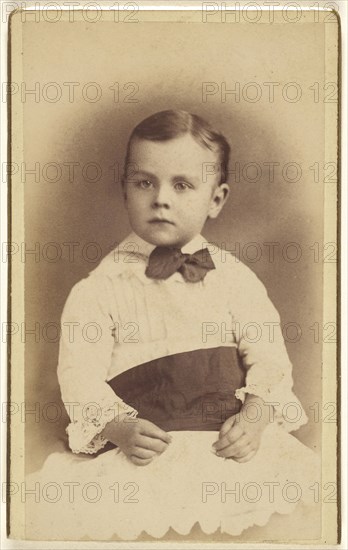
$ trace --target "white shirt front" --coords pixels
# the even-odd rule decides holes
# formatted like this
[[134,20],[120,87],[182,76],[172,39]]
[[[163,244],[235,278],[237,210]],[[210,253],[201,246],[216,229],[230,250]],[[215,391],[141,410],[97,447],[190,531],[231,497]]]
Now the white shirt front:
[[[178,271],[164,281],[151,279],[144,275],[149,256],[155,247],[132,233],[114,250],[105,257],[97,268],[73,287],[63,311],[58,373],[62,396],[71,420],[68,430],[70,447],[75,452],[95,453],[108,442],[101,434],[105,425],[119,413],[136,415],[136,411],[120,400],[106,382],[130,368],[160,357],[197,349],[230,346],[237,347],[247,374],[245,387],[237,390],[235,395],[243,401],[246,392],[258,395],[273,405],[276,411],[275,419],[289,431],[296,429],[307,421],[305,413],[292,391],[291,367],[282,336],[279,315],[271,302],[263,285],[253,272],[232,255],[207,242],[199,235],[181,249],[187,254],[203,248],[209,248],[216,268],[208,272],[203,281],[188,284]],[[287,403],[295,404],[300,413],[296,422],[290,423],[281,414]]]

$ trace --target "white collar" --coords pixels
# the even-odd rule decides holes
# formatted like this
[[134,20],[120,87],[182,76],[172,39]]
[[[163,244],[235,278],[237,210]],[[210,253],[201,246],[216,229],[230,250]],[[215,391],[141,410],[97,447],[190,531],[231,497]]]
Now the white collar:
[[[125,255],[125,261],[118,264],[121,269],[121,275],[127,278],[135,276],[141,279],[143,283],[151,285],[158,282],[153,279],[146,277],[144,271],[144,263],[147,264],[148,258],[156,246],[145,241],[132,231],[117,247],[120,255]],[[195,236],[192,240],[182,247],[181,252],[191,254],[206,247],[209,243],[201,234]],[[181,283],[185,282],[182,276],[179,272],[175,272],[170,278],[171,281]],[[136,258],[133,261],[130,257]],[[139,262],[139,259],[144,260]]]
[[[132,253],[145,257],[149,257],[151,253],[156,247],[155,245],[151,244],[139,237],[136,233],[133,232],[125,238],[118,246],[119,252]],[[207,246],[208,242],[202,235],[198,234],[190,241],[181,248],[181,252],[191,254]]]

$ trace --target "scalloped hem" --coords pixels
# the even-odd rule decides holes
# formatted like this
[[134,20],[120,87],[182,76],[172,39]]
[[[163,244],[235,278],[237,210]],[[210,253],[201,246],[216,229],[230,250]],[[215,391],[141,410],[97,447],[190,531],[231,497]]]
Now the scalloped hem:
[[[32,496],[27,498],[26,513],[27,538],[41,540],[110,540],[114,537],[126,541],[137,540],[143,532],[156,539],[164,538],[170,528],[182,536],[188,536],[197,522],[205,535],[211,535],[220,529],[222,534],[238,536],[251,526],[264,527],[274,513],[291,514],[299,502],[315,505],[313,485],[320,482],[320,470],[317,455],[279,427],[271,424],[264,432],[259,452],[247,464],[217,457],[210,447],[217,437],[217,432],[171,432],[173,439],[167,450],[145,467],[136,466],[118,449],[113,449],[95,457],[80,457],[71,453],[55,453],[49,456],[41,470],[27,477],[26,486],[31,489],[38,482],[39,501],[35,502]],[[74,498],[70,499],[69,484],[74,484]]]
[[247,514],[233,516],[233,520],[229,525],[227,520],[221,521],[221,519],[217,519],[215,525],[205,525],[204,521],[197,519],[192,519],[189,525],[182,527],[174,523],[161,528],[157,525],[151,528],[147,528],[139,531],[136,535],[128,539],[120,537],[120,534],[114,533],[110,540],[116,537],[126,541],[135,541],[139,539],[143,533],[157,540],[165,539],[169,531],[173,530],[177,535],[186,537],[189,536],[194,526],[198,523],[200,530],[207,536],[214,535],[218,532],[228,535],[232,537],[237,537],[251,527],[265,527],[269,522],[271,517],[277,513],[286,516],[290,516],[301,503],[297,503],[290,506],[288,510],[273,510],[254,512]]
[[[266,527],[274,515],[291,516],[303,502],[298,502],[293,504],[289,504],[286,509],[260,510],[242,514],[235,514],[228,518],[202,519],[195,517],[189,518],[185,517],[161,524],[154,520],[153,525],[143,524],[139,521],[139,515],[136,516],[136,525],[131,530],[120,526],[116,531],[109,526],[104,529],[92,527],[80,530],[75,526],[69,532],[60,525],[59,532],[52,529],[37,529],[33,531],[29,528],[27,538],[32,540],[63,541],[71,540],[99,541],[110,542],[114,541],[135,542],[141,542],[145,536],[160,541],[168,540],[170,531],[181,537],[190,537],[193,528],[197,525],[205,536],[216,536],[216,534],[226,535],[232,537],[240,537],[247,529],[255,527],[260,528]],[[59,517],[55,517],[55,524],[59,526]],[[288,541],[296,543],[296,539]]]

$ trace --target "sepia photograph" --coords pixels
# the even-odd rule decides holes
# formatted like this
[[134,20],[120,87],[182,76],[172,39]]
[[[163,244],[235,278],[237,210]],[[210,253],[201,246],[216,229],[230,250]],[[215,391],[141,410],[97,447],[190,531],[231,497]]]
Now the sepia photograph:
[[78,2],[73,3],[38,2],[35,8],[19,6],[9,16],[9,73],[2,92],[8,105],[10,145],[6,173],[9,180],[9,234],[2,248],[3,262],[9,263],[9,315],[1,334],[9,349],[7,420],[8,474],[5,487],[8,538],[20,541],[88,543],[92,542],[166,544],[207,543],[336,545],[340,540],[339,485],[339,260],[340,10],[337,4],[275,3],[168,2],[163,8],[139,3]]

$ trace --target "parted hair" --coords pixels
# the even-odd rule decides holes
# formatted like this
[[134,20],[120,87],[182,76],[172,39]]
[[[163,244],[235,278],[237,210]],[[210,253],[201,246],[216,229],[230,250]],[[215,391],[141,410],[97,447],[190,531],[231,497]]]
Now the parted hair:
[[167,141],[184,135],[189,134],[201,145],[209,149],[218,153],[221,170],[221,177],[220,184],[225,183],[227,176],[230,151],[230,147],[225,137],[219,132],[211,127],[209,123],[198,115],[187,112],[183,110],[167,110],[155,113],[143,120],[133,129],[128,142],[125,163],[124,175],[128,166],[132,141],[137,138],[153,141]]

